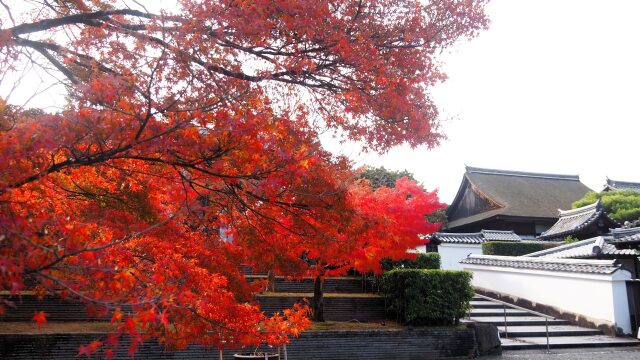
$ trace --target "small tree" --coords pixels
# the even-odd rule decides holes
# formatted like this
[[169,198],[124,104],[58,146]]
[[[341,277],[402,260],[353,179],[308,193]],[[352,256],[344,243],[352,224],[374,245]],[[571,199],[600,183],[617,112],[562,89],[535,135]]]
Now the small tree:
[[325,246],[323,242],[316,243],[313,250],[306,253],[308,257],[315,260],[315,265],[310,270],[315,276],[313,312],[315,321],[323,321],[323,292],[322,288],[323,278],[328,275],[343,274],[350,269],[365,272],[381,273],[383,269],[380,262],[382,258],[396,260],[414,257],[406,251],[425,243],[417,235],[430,233],[436,230],[438,225],[425,221],[423,214],[432,212],[444,206],[438,200],[436,192],[426,192],[416,182],[403,177],[397,180],[393,188],[380,187],[373,191],[366,182],[360,182],[353,192],[353,206],[354,212],[348,222],[348,227],[340,231],[340,239],[337,239],[341,246],[330,249]]
[[401,178],[406,177],[407,179],[415,181],[413,174],[406,170],[400,171],[389,170],[382,166],[380,167],[364,167],[361,171],[359,175],[360,178],[369,180],[369,185],[374,189],[381,187],[386,187],[390,188],[394,187],[397,180]]

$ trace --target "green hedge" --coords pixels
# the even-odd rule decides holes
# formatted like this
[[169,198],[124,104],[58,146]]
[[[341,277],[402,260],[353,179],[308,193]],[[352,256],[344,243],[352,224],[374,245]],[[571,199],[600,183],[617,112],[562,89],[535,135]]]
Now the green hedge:
[[555,247],[559,245],[558,243],[550,242],[512,242],[490,241],[482,244],[482,251],[484,255],[520,256]]
[[475,294],[471,283],[472,273],[465,271],[442,270],[396,269],[382,275],[382,287],[386,298],[387,310],[396,315],[399,322],[414,325],[450,325],[457,324],[460,318],[465,317],[470,309],[470,302]]
[[383,270],[387,271],[395,269],[440,269],[441,260],[440,253],[430,252],[428,253],[422,253],[418,254],[416,260],[407,260],[393,261],[386,258],[381,261],[381,263]]

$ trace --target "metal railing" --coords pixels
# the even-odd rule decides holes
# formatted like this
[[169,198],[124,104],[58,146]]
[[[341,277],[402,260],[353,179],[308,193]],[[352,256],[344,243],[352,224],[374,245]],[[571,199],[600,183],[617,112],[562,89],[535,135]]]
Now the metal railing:
[[514,309],[525,311],[534,315],[545,318],[546,338],[546,342],[547,352],[550,352],[549,331],[548,319],[555,320],[557,319],[555,317],[544,314],[512,304],[480,294],[475,294],[475,296],[486,300],[502,304],[504,313],[504,330],[505,338],[508,338],[507,313],[507,307]]

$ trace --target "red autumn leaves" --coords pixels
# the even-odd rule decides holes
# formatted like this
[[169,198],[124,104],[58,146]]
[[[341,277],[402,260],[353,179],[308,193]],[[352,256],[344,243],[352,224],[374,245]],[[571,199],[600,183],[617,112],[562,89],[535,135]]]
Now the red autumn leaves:
[[[308,327],[307,309],[300,306],[269,318],[262,314],[252,296],[260,284],[248,284],[238,268],[242,263],[294,276],[347,272],[348,268],[378,272],[380,257],[406,257],[406,250],[421,243],[417,235],[435,230],[423,217],[441,207],[436,195],[403,178],[392,188],[373,189],[357,180],[350,161],[324,151],[318,135],[330,129],[347,140],[362,140],[365,148],[384,151],[397,144],[436,146],[439,140],[437,111],[425,89],[443,78],[433,56],[458,38],[473,36],[488,23],[483,13],[484,2],[391,0],[379,1],[209,1],[181,0],[179,8],[157,14],[100,1],[61,2],[28,11],[34,18],[15,25],[2,17],[0,36],[0,66],[2,73],[20,72],[19,65],[28,62],[51,69],[67,91],[67,97],[55,106],[60,110],[33,110],[3,103],[0,109],[0,290],[16,293],[35,285],[35,290],[85,302],[98,314],[110,313],[115,335],[106,340],[82,346],[81,355],[112,352],[120,335],[128,334],[135,345],[154,337],[173,349],[196,343],[211,346],[236,346],[265,342],[278,345]],[[46,322],[46,314],[38,311],[33,318],[39,325]]]

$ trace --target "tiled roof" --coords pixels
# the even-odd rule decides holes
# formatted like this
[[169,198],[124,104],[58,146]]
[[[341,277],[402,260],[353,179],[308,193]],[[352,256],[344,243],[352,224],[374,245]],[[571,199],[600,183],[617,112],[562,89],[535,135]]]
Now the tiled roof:
[[594,203],[580,208],[564,211],[559,209],[559,220],[550,228],[541,234],[539,238],[545,240],[562,238],[568,235],[572,235],[593,224],[600,219],[605,219],[610,225],[619,226],[617,222],[607,216],[602,207],[600,201]]
[[[466,171],[456,197],[447,211],[450,218],[446,228],[450,229],[484,220],[496,216],[506,216],[529,217],[549,219],[558,218],[557,209],[570,207],[572,203],[581,198],[592,189],[581,183],[577,175],[563,175],[500,170],[471,167],[466,167]],[[487,199],[494,207],[481,212],[457,218],[450,217],[460,207],[468,187],[478,194],[480,198]]]
[[525,257],[498,256],[476,255],[471,255],[459,262],[462,264],[471,264],[476,265],[523,269],[562,272],[588,273],[595,274],[611,274],[621,268],[614,260],[588,260],[566,259],[537,258]]
[[485,241],[521,241],[520,237],[512,231],[487,230],[482,230],[481,232],[484,237]]
[[468,244],[480,244],[487,241],[521,241],[520,237],[512,231],[482,230],[481,232],[471,233],[447,233],[437,232],[431,235],[431,239],[438,243]]
[[640,191],[640,183],[632,182],[618,181],[610,179],[607,178],[607,182],[605,186],[605,190],[631,190]]
[[612,239],[608,242],[614,245],[627,245],[640,244],[640,228],[620,229],[614,229],[611,231]]
[[525,257],[550,258],[566,259],[571,258],[575,259],[599,257],[615,257],[640,256],[640,252],[634,249],[618,249],[613,245],[609,243],[611,237],[598,236],[596,237],[540,251],[525,255]]

